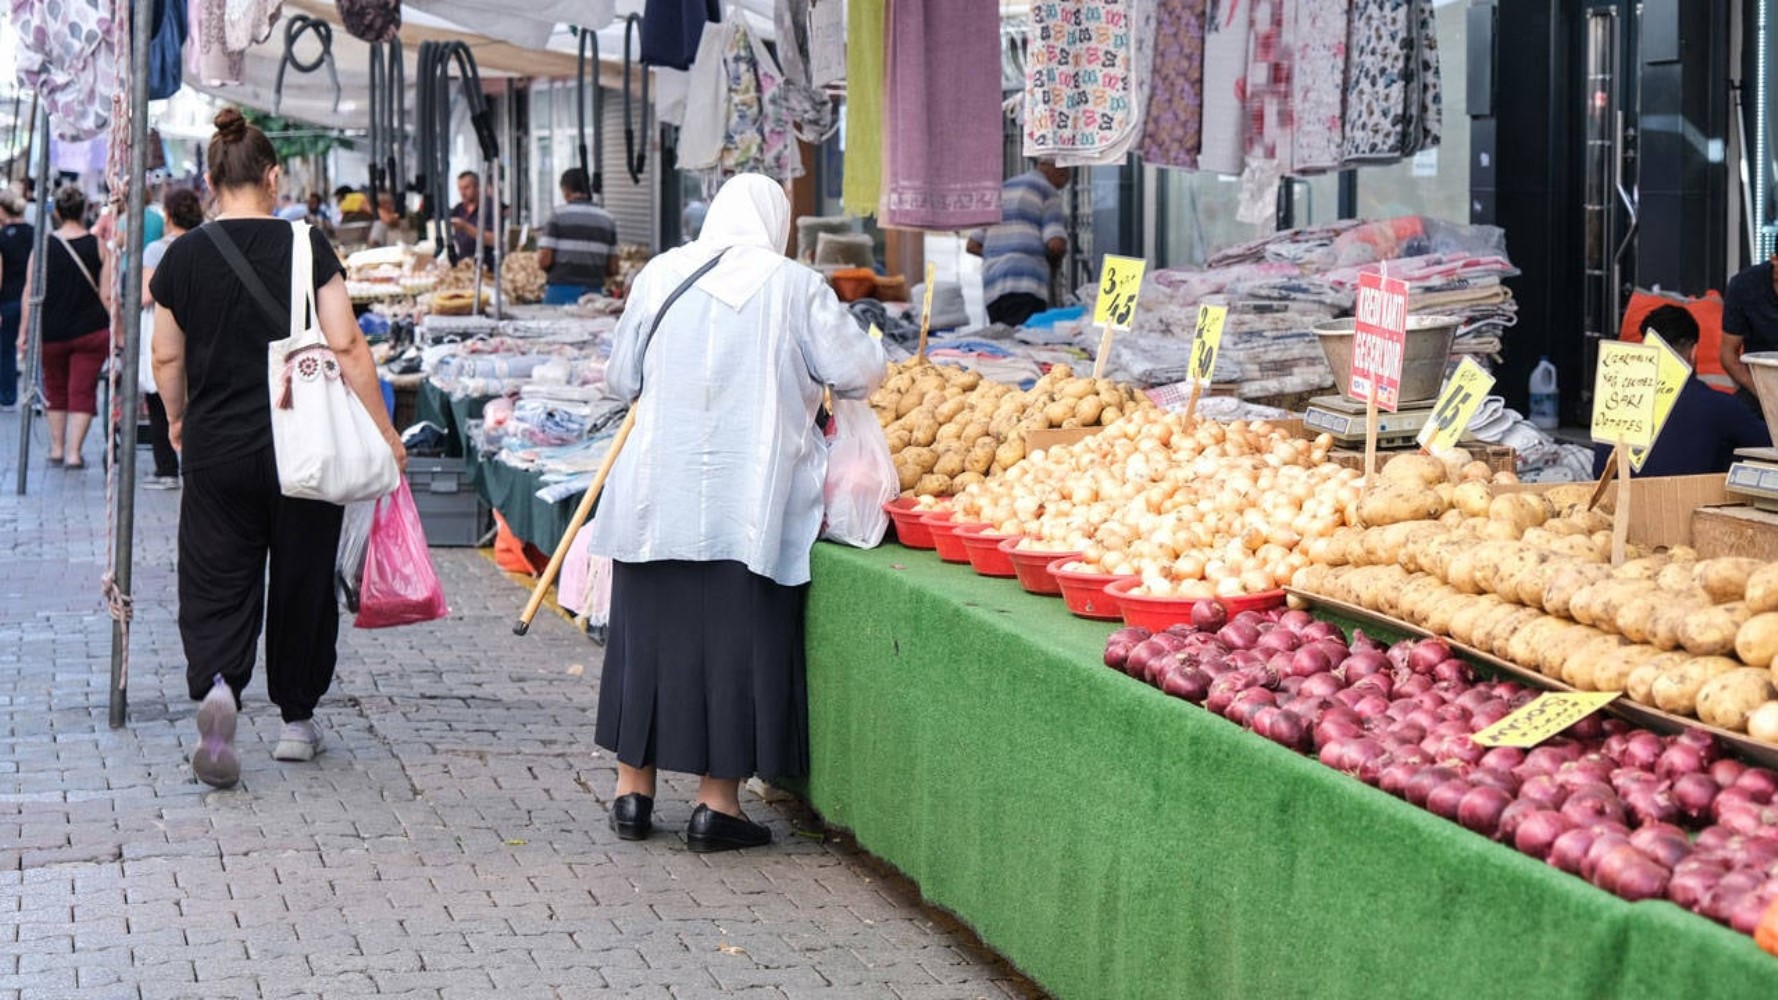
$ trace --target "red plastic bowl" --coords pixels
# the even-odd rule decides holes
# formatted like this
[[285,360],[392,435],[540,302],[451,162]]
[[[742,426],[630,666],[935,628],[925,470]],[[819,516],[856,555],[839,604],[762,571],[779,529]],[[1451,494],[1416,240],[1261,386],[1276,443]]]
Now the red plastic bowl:
[[957,530],[957,537],[962,541],[972,568],[980,575],[999,578],[1010,578],[1016,576],[1016,569],[1010,557],[1001,550],[1001,545],[1009,539],[1015,541],[1022,536],[1010,536],[992,531],[988,525],[965,525]]
[[964,564],[969,562],[968,553],[957,533],[960,528],[971,526],[968,522],[960,523],[952,521],[952,512],[937,512],[924,515],[920,522],[929,529],[938,556],[944,562]]
[[914,506],[917,502],[916,498],[904,497],[884,504],[883,509],[891,516],[898,542],[906,547],[918,549],[932,549],[934,545],[931,529],[921,521],[928,511],[918,509]]
[[[1124,624],[1160,631],[1177,624],[1190,624],[1192,607],[1202,598],[1168,597],[1130,594],[1131,590],[1140,585],[1138,578],[1124,578],[1107,588],[1107,593],[1118,603]],[[1215,598],[1231,616],[1247,610],[1264,610],[1282,605],[1286,596],[1281,589],[1249,595]]]
[[1060,584],[1048,570],[1049,564],[1058,560],[1071,561],[1079,558],[1080,552],[1063,551],[1021,550],[1016,547],[1021,539],[1013,538],[1001,543],[1001,549],[1011,559],[1020,584],[1029,593],[1047,596],[1060,596],[1062,592]]
[[1107,587],[1117,581],[1140,579],[1133,576],[1113,576],[1101,573],[1086,573],[1064,569],[1064,565],[1075,560],[1071,556],[1053,560],[1045,569],[1059,584],[1065,604],[1069,611],[1079,617],[1101,621],[1119,621],[1123,617],[1117,601],[1107,593]]

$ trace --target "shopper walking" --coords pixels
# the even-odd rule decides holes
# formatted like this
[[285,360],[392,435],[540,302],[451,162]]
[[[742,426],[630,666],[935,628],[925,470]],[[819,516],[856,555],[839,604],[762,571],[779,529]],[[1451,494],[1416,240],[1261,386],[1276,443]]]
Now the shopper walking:
[[739,782],[751,775],[794,776],[807,773],[809,753],[803,643],[803,609],[812,546],[822,521],[825,444],[814,422],[825,388],[842,398],[864,398],[882,379],[886,360],[880,345],[858,328],[820,274],[783,256],[791,210],[780,184],[753,173],[730,178],[712,201],[699,240],[656,256],[633,281],[606,375],[610,389],[638,406],[635,430],[615,464],[590,540],[590,550],[616,559],[608,642],[594,739],[619,758],[618,780],[609,822],[623,839],[641,839],[650,833],[658,767],[703,776],[686,835],[692,851],[714,851],[769,844],[770,831],[744,817],[738,798]]
[[[98,241],[82,223],[88,206],[85,194],[72,184],[59,190],[54,197],[55,228],[46,251],[43,309],[40,325],[42,374],[50,439],[47,460],[71,470],[85,469],[82,447],[98,408],[98,380],[111,348],[109,262],[104,259]],[[28,323],[33,278],[27,277],[22,297],[21,324]]]
[[151,445],[154,463],[153,474],[143,484],[148,489],[177,489],[180,485],[179,456],[170,439],[166,410],[153,378],[152,357],[154,302],[152,288],[152,278],[167,249],[175,241],[204,222],[202,205],[197,195],[188,188],[175,188],[164,196],[165,233],[145,248],[143,260],[143,319],[141,329],[138,374],[139,387],[149,412]]
[[313,255],[319,325],[345,380],[367,409],[403,468],[406,455],[384,407],[369,350],[355,322],[338,257],[321,232],[310,229],[308,245],[295,245],[292,224],[272,217],[281,169],[270,141],[232,108],[218,113],[207,159],[218,219],[168,246],[150,283],[155,304],[154,373],[174,446],[182,449],[184,482],[178,540],[178,616],[191,698],[203,700],[196,718],[201,742],[191,758],[196,776],[215,787],[236,783],[241,768],[232,742],[241,693],[250,680],[263,616],[268,693],[285,723],[273,757],[285,761],[310,761],[323,747],[314,712],[335,671],[338,617],[332,579],[343,510],[336,505],[282,496],[273,450],[267,372],[267,345],[288,335],[287,317],[272,317],[269,306],[288,310],[293,252]]
[[24,220],[26,205],[20,196],[9,190],[0,190],[0,413],[15,410],[18,402],[19,357],[21,345],[21,307],[35,236],[33,226]]

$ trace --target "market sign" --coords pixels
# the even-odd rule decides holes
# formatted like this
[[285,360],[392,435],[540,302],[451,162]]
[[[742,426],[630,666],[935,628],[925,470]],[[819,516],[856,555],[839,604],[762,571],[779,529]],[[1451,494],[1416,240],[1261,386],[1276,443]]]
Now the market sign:
[[1471,737],[1480,746],[1529,748],[1537,746],[1602,708],[1620,696],[1622,692],[1547,692]]
[[[1660,349],[1659,374],[1659,384],[1655,398],[1654,435],[1657,440],[1674,406],[1679,393],[1692,374],[1690,366],[1661,338],[1650,329],[1645,335],[1644,343],[1651,344]],[[1630,452],[1631,467],[1640,474],[1652,448],[1631,447]]]
[[1471,358],[1465,357],[1447,382],[1437,401],[1431,419],[1422,427],[1417,440],[1422,447],[1434,452],[1454,447],[1466,431],[1477,410],[1494,384],[1494,378]]
[[1408,290],[1405,282],[1368,271],[1361,274],[1357,295],[1349,393],[1352,398],[1369,403],[1373,396],[1378,407],[1389,412],[1397,411],[1405,341]]
[[1656,401],[1661,381],[1660,369],[1661,349],[1652,344],[1638,344],[1605,340],[1600,345],[1595,381],[1591,433],[1592,441],[1621,446],[1647,448],[1652,446],[1656,429]]
[[1190,364],[1190,380],[1198,386],[1205,386],[1211,384],[1228,310],[1226,306],[1201,305],[1198,314]]
[[1144,259],[1105,255],[1102,261],[1102,275],[1095,306],[1093,323],[1102,327],[1129,329],[1132,324],[1146,266]]

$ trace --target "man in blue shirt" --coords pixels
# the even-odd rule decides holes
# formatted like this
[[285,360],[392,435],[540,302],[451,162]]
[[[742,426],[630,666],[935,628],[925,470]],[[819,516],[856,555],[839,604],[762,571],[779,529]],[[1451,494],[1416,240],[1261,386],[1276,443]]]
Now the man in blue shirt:
[[984,299],[990,321],[1011,326],[1020,326],[1033,315],[1048,308],[1052,267],[1062,259],[1067,247],[1067,234],[1060,192],[1071,179],[1072,171],[1046,159],[1038,161],[1035,169],[1005,181],[1002,190],[1003,222],[969,234],[967,250],[983,258]]
[[[1733,462],[1737,448],[1769,447],[1772,442],[1766,425],[1733,397],[1719,392],[1692,376],[1681,389],[1638,477],[1674,476],[1724,473]],[[1694,316],[1680,306],[1666,305],[1651,312],[1643,322],[1643,330],[1655,332],[1689,364],[1693,364],[1700,331]],[[1611,449],[1601,444],[1596,447],[1595,475],[1603,474]]]

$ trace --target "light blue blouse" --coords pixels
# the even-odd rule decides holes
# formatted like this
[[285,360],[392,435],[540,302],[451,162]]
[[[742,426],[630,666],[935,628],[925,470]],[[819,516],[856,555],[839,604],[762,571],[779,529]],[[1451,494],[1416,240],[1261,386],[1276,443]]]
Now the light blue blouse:
[[622,399],[639,399],[635,427],[614,465],[590,529],[590,551],[624,562],[734,560],[784,586],[809,582],[809,554],[822,522],[826,445],[813,421],[827,386],[837,398],[865,398],[885,376],[886,358],[880,344],[862,331],[819,273],[787,260],[738,311],[693,286],[673,304],[642,358],[641,343],[661,306],[683,278],[670,255],[652,262],[636,277],[615,335],[606,377],[609,390]]

